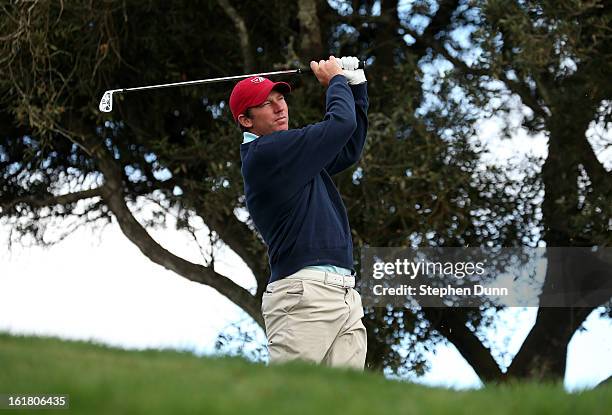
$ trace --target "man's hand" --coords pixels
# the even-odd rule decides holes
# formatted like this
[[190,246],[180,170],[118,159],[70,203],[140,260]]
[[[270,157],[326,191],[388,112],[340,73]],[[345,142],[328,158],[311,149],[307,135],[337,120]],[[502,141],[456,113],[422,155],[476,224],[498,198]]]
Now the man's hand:
[[343,71],[340,65],[340,62],[334,56],[330,56],[328,60],[322,60],[318,62],[312,61],[311,60],[310,67],[314,74],[322,85],[326,87],[328,86],[330,81],[334,76],[343,74]]
[[366,82],[365,73],[363,69],[358,69],[359,59],[355,57],[343,57],[340,59],[340,63],[343,69],[343,73],[347,80],[350,85],[357,85]]

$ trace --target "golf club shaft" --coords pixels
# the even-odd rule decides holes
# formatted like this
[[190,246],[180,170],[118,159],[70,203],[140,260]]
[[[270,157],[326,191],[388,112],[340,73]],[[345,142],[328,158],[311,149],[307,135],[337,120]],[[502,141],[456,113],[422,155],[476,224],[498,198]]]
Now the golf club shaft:
[[146,90],[172,87],[179,86],[193,85],[227,81],[236,80],[246,78],[253,76],[266,76],[295,73],[300,73],[302,69],[293,69],[287,70],[270,72],[255,74],[240,75],[234,76],[214,78],[199,80],[154,85],[120,89],[114,91],[117,92],[125,92]]
[[[299,74],[312,71],[310,68],[299,68],[295,69],[291,69],[269,72],[223,77],[213,78],[201,80],[179,82],[146,86],[109,90],[105,92],[100,102],[99,107],[100,111],[105,112],[111,112],[113,105],[113,93],[119,93],[166,88],[178,86],[194,85],[242,79],[257,76],[267,76],[285,74]],[[365,67],[365,62],[360,61],[357,69],[361,69]]]
[[[301,68],[269,72],[232,76],[190,81],[154,85],[138,87],[126,88],[114,90],[114,92],[122,92],[139,91],[144,90],[165,88],[179,86],[193,85],[211,83],[236,80],[257,76],[268,76],[286,74],[299,74],[309,72],[312,70],[308,67],[306,68]],[[362,69],[365,65],[365,62],[361,61],[358,68]]]

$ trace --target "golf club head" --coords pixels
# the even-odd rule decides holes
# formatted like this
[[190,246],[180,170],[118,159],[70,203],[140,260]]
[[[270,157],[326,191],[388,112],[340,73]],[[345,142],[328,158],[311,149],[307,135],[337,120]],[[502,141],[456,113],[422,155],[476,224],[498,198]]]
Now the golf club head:
[[110,90],[105,92],[99,104],[99,110],[102,112],[107,112],[107,113],[112,111],[113,97],[113,90]]

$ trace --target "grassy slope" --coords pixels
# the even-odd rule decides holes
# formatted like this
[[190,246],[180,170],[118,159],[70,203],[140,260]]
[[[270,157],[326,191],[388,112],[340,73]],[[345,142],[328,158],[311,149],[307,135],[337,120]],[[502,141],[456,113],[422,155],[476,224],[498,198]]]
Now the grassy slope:
[[84,342],[67,342],[51,338],[15,337],[0,333],[0,393],[61,393],[70,395],[70,410],[28,410],[27,413],[138,414],[216,413],[279,414],[410,414],[508,414],[515,415],[527,413],[548,414],[612,414],[612,386],[576,394],[567,394],[560,385],[522,384],[489,387],[482,390],[462,392],[431,388],[388,380],[379,375],[338,370],[295,363],[271,368],[234,358],[199,358],[190,354],[167,351],[128,351],[99,346]]

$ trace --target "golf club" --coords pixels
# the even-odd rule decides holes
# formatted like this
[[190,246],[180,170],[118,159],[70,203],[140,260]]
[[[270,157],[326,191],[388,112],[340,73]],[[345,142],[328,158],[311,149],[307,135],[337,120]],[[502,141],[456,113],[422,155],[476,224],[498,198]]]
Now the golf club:
[[[284,74],[300,74],[310,72],[311,68],[298,68],[296,69],[292,69],[270,72],[223,77],[200,80],[188,81],[137,87],[108,90],[104,93],[99,104],[99,110],[103,112],[111,112],[113,107],[113,94],[137,91],[157,89],[181,86],[202,84],[236,80],[256,76],[270,76]],[[363,69],[365,66],[365,61],[360,61],[358,69]]]

